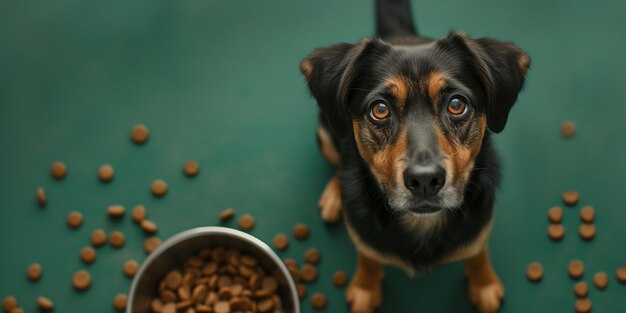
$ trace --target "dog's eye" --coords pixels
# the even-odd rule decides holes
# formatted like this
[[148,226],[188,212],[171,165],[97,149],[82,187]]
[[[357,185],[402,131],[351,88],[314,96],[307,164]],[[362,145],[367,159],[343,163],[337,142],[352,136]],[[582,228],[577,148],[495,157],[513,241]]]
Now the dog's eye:
[[464,99],[463,99],[459,97],[455,97],[450,100],[450,101],[447,107],[448,112],[452,115],[456,117],[460,117],[464,115],[468,112],[468,106]]
[[391,115],[391,112],[389,108],[385,103],[381,101],[377,101],[377,102],[372,103],[371,107],[370,116],[375,120],[383,120],[387,118]]

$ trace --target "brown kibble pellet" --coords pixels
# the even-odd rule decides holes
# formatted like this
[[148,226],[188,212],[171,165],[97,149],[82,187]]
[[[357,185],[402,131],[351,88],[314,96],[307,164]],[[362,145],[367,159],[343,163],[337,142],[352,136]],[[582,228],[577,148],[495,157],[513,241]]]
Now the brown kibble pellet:
[[77,211],[73,211],[68,214],[67,219],[67,225],[71,228],[75,229],[79,228],[82,224],[84,219],[82,213],[81,213]]
[[120,205],[109,205],[107,209],[108,214],[110,217],[115,219],[123,217],[125,214],[125,210],[124,206]]
[[113,300],[113,305],[114,309],[118,311],[122,311],[126,308],[127,302],[127,295],[122,293],[120,293],[115,296]]
[[105,244],[107,240],[107,236],[103,229],[95,229],[92,233],[91,240],[92,244],[97,247]]
[[87,264],[89,264],[93,263],[96,259],[96,251],[90,246],[85,246],[80,252],[80,257],[81,261]]
[[608,275],[604,272],[597,272],[593,277],[593,283],[597,289],[602,290],[603,290],[607,287],[608,283]]
[[240,217],[238,224],[240,229],[245,231],[249,231],[253,229],[255,225],[255,220],[253,216],[249,214],[245,214]]
[[578,313],[587,313],[591,312],[592,304],[590,300],[586,298],[584,299],[580,299],[576,300],[575,307],[575,311]]
[[577,204],[579,200],[579,193],[576,191],[567,191],[563,193],[562,198],[562,199],[565,204],[569,206],[573,206]]
[[152,221],[145,219],[147,220],[143,220],[140,225],[143,231],[150,234],[156,233],[158,229],[156,224]]
[[307,293],[307,289],[305,285],[301,283],[297,283],[296,288],[297,286],[297,292],[300,300],[304,299],[305,298]]
[[163,309],[163,304],[161,300],[157,298],[158,299],[153,299],[150,303],[150,309],[151,309],[153,313],[161,313]]
[[591,206],[586,206],[582,208],[580,212],[580,219],[585,223],[591,223],[594,221],[595,217],[595,209]]
[[109,164],[104,164],[99,168],[98,173],[99,179],[103,182],[110,182],[114,177],[114,171],[113,167]]
[[303,281],[309,283],[316,281],[318,276],[318,272],[316,267],[312,265],[308,264],[304,264],[300,270],[300,274]]
[[566,121],[561,124],[561,126],[560,131],[562,136],[569,139],[569,138],[573,137],[576,131],[576,128],[574,123],[570,121]]
[[40,187],[36,189],[36,198],[38,203],[41,207],[45,207],[45,206],[47,203],[47,199],[44,188]]
[[220,213],[219,218],[222,222],[224,222],[230,219],[234,216],[235,212],[236,211],[232,208],[227,208]]
[[91,277],[90,273],[84,270],[78,270],[74,275],[72,279],[72,284],[75,289],[81,291],[88,289],[91,285],[92,280]]
[[134,260],[135,259],[131,259],[127,261],[126,261],[123,266],[123,272],[125,276],[130,277],[134,277],[139,269],[140,265],[139,265],[138,261]]
[[33,263],[28,266],[27,271],[27,277],[30,281],[35,282],[40,280],[42,276],[42,268],[40,264],[36,263]]
[[570,277],[575,278],[579,278],[583,276],[584,272],[584,265],[582,261],[578,260],[572,260],[569,264],[568,269],[568,273]]
[[304,261],[310,264],[316,265],[320,262],[321,258],[321,255],[319,251],[315,248],[309,248],[304,254]]
[[40,309],[44,311],[50,311],[54,309],[54,305],[52,301],[49,298],[41,296],[37,298],[37,304]]
[[333,274],[332,279],[333,285],[337,287],[343,287],[347,284],[348,280],[348,275],[343,271],[337,271]]
[[543,272],[543,267],[540,263],[536,262],[531,262],[527,267],[526,273],[527,277],[530,281],[537,282],[541,280],[543,276],[544,270]]
[[140,145],[145,143],[148,140],[149,136],[149,131],[145,125],[141,124],[137,124],[132,128],[131,133],[131,138],[133,142]]
[[116,248],[120,248],[124,246],[125,242],[125,236],[122,232],[118,231],[112,231],[109,237],[109,243],[112,247]]
[[184,163],[183,167],[183,171],[186,176],[191,177],[196,177],[199,172],[200,168],[198,162],[194,160],[189,160]]
[[311,305],[313,309],[317,310],[321,310],[325,308],[327,304],[327,299],[325,295],[321,293],[317,292],[312,295],[311,300]]
[[166,182],[164,180],[158,179],[152,183],[151,189],[151,193],[156,197],[162,197],[166,195],[168,191],[168,187]]
[[144,242],[144,251],[148,254],[149,254],[155,250],[161,244],[161,240],[157,237],[148,237]]
[[162,309],[162,313],[175,313],[177,312],[177,308],[175,303],[171,302],[169,302],[164,305]]
[[579,298],[584,298],[588,295],[589,287],[587,283],[585,282],[577,282],[574,287],[574,291],[575,295]]
[[548,210],[548,219],[553,223],[559,223],[562,221],[563,217],[563,209],[560,207],[557,206],[553,207]]
[[142,205],[136,205],[133,209],[131,215],[132,219],[137,223],[140,223],[145,219],[147,215],[145,207]]
[[178,289],[181,285],[183,281],[183,278],[181,272],[177,271],[171,271],[166,275],[165,279],[165,283],[166,287],[173,290]]
[[564,226],[561,224],[552,224],[548,226],[548,234],[549,238],[556,241],[560,240],[564,237],[565,231]]
[[279,251],[283,251],[286,250],[289,244],[289,242],[288,238],[285,234],[281,233],[279,233],[274,237],[273,242],[274,247]]
[[596,233],[596,229],[594,225],[592,224],[583,224],[579,226],[579,233],[580,237],[586,240],[590,240],[594,238]]
[[3,311],[5,312],[9,312],[15,308],[17,307],[17,301],[15,297],[13,296],[6,296],[3,300]]
[[229,302],[225,301],[219,301],[215,304],[214,309],[215,313],[230,313],[230,306]]
[[622,267],[616,270],[616,279],[621,283],[626,283],[626,266],[624,267]]
[[299,223],[295,225],[293,231],[295,237],[300,240],[304,240],[304,239],[308,238],[309,234],[309,230],[308,226],[302,223]]
[[54,179],[59,180],[63,179],[67,174],[67,168],[65,164],[61,162],[54,162],[52,165],[51,170],[51,174]]

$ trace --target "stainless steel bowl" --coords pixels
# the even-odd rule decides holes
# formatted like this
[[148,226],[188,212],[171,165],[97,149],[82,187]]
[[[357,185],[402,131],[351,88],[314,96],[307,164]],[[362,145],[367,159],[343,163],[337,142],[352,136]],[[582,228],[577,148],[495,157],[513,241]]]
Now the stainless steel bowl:
[[201,227],[188,230],[173,236],[167,240],[148,256],[140,268],[131,285],[126,312],[131,313],[150,313],[150,301],[157,296],[158,285],[166,273],[182,264],[184,260],[197,252],[201,248],[218,245],[235,248],[243,252],[256,257],[263,268],[276,277],[279,283],[279,291],[282,301],[284,313],[300,313],[299,300],[295,283],[286,267],[280,258],[274,253],[272,249],[260,240],[246,233],[225,227]]

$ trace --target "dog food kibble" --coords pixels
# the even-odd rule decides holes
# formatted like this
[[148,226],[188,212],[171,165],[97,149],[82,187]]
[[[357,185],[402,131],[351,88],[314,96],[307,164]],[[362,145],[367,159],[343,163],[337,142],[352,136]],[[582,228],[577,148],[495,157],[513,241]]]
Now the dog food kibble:
[[304,240],[304,239],[308,238],[309,234],[309,227],[302,223],[299,223],[295,225],[293,230],[294,234],[295,237],[300,240]]
[[185,175],[189,177],[193,177],[197,175],[199,172],[200,168],[198,162],[194,160],[189,160],[184,163],[183,167],[183,171]]
[[285,234],[279,233],[274,237],[273,242],[274,247],[279,251],[283,251],[288,248],[289,243],[288,238]]
[[36,197],[38,204],[42,207],[44,207],[45,206],[47,202],[47,198],[45,192],[45,191],[42,187],[38,187],[36,191]]
[[296,286],[298,294],[299,299],[301,300],[305,298],[307,293],[307,289],[305,285],[304,284],[298,283]]
[[593,283],[597,289],[602,290],[603,290],[607,287],[608,283],[608,275],[604,272],[597,272],[593,277]]
[[98,173],[99,179],[103,182],[109,182],[113,179],[114,175],[114,171],[113,167],[109,164],[105,164],[99,167]]
[[107,209],[108,215],[112,218],[117,219],[123,217],[125,214],[125,210],[124,206],[120,205],[109,205]]
[[176,313],[177,311],[176,304],[172,302],[169,302],[164,305],[162,309],[162,313]]
[[565,138],[569,138],[573,137],[576,131],[576,128],[574,123],[570,121],[566,121],[562,123],[560,131],[562,136]]
[[575,295],[579,298],[585,298],[588,294],[589,288],[587,283],[585,282],[577,282],[574,287],[574,291]]
[[575,311],[578,313],[587,313],[591,312],[592,305],[590,300],[588,299],[577,299],[575,305]]
[[109,243],[112,247],[116,248],[120,248],[124,246],[125,242],[125,237],[123,233],[119,231],[112,231],[109,237]]
[[255,225],[255,221],[254,217],[249,214],[245,214],[240,217],[239,222],[239,227],[240,229],[245,231],[249,231],[253,229]]
[[52,301],[48,298],[41,296],[37,298],[37,304],[40,309],[44,311],[51,311],[54,309],[54,305]]
[[96,258],[96,251],[90,246],[85,246],[80,252],[80,257],[81,261],[87,264],[90,264],[94,262]]
[[626,283],[626,267],[620,267],[616,272],[616,278],[619,282],[624,283]]
[[348,280],[348,275],[343,271],[337,271],[333,274],[332,278],[332,282],[334,286],[339,287],[343,287],[347,284]]
[[304,257],[304,259],[307,263],[315,265],[319,263],[321,259],[321,256],[319,251],[315,248],[310,248],[305,252]]
[[579,278],[583,276],[584,272],[584,265],[582,261],[578,260],[572,260],[569,264],[568,269],[568,273],[570,277],[575,278]]
[[124,275],[131,278],[135,276],[140,266],[138,262],[133,259],[129,259],[131,260],[126,261],[123,266],[123,271]]
[[81,291],[88,289],[91,285],[91,277],[90,273],[84,270],[80,270],[76,272],[72,278],[72,284],[75,289]]
[[33,263],[28,266],[27,271],[27,277],[30,281],[35,282],[41,279],[42,273],[42,268],[40,264],[36,263]]
[[114,309],[118,311],[122,311],[126,308],[127,300],[127,295],[125,294],[120,293],[115,296],[113,300],[113,305]]
[[140,226],[144,232],[151,234],[156,233],[158,229],[156,224],[152,221],[146,219],[141,222]]
[[300,270],[300,274],[303,281],[309,283],[316,281],[318,276],[318,272],[316,267],[312,265],[308,264],[304,264]]
[[76,229],[80,227],[82,225],[83,221],[83,214],[77,211],[73,211],[68,214],[67,219],[67,225],[71,228]]
[[591,223],[594,221],[595,217],[595,209],[591,206],[586,206],[581,209],[580,216],[581,221],[582,221],[585,223]]
[[24,310],[22,308],[18,307],[17,307],[13,309],[8,313],[24,313]]
[[562,221],[563,215],[563,210],[561,207],[555,206],[557,207],[553,207],[548,210],[548,219],[553,223],[559,223]]
[[552,224],[548,226],[548,235],[551,239],[556,241],[561,239],[564,237],[565,231],[564,226],[560,224]]
[[527,267],[526,273],[527,277],[530,281],[537,282],[541,280],[543,276],[544,270],[543,272],[543,267],[540,263],[536,262],[531,262]]
[[151,189],[151,193],[156,197],[162,197],[166,195],[168,191],[168,187],[165,181],[164,181],[160,179],[156,179],[152,184]]
[[234,216],[235,212],[233,208],[227,208],[220,213],[219,217],[220,221],[224,222],[229,220],[230,219]]
[[145,207],[142,205],[138,205],[134,207],[131,213],[131,216],[134,222],[135,221],[137,223],[141,223],[146,217],[147,215]]
[[17,307],[17,301],[15,297],[11,296],[6,296],[3,300],[3,311],[5,312],[9,312],[15,308]]
[[67,173],[67,169],[65,164],[61,162],[54,162],[51,169],[51,174],[54,179],[59,180],[63,179],[66,175]]
[[161,244],[161,240],[157,237],[148,237],[144,242],[144,251],[148,254],[149,254],[155,250]]
[[145,143],[148,140],[149,136],[149,132],[146,126],[145,126],[141,124],[137,124],[132,128],[131,133],[131,138],[133,142],[140,145]]
[[327,300],[326,296],[321,293],[317,292],[312,295],[311,300],[311,305],[313,309],[317,310],[321,310],[325,308],[327,304]]
[[91,241],[93,245],[97,247],[100,246],[104,245],[106,243],[107,239],[106,233],[101,229],[97,229],[92,232]]
[[576,191],[567,191],[563,193],[562,198],[562,199],[565,204],[569,206],[573,206],[577,204],[579,200],[579,193]]
[[592,224],[583,224],[579,226],[579,233],[580,237],[586,240],[590,240],[594,238],[595,237],[596,229],[594,225]]

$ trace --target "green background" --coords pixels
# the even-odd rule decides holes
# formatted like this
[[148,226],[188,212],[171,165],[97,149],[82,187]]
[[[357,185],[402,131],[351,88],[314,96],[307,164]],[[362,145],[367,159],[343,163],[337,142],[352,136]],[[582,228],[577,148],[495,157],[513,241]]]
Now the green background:
[[[355,42],[374,33],[372,1],[153,1],[0,1],[0,296],[14,294],[27,312],[36,311],[36,296],[45,294],[55,302],[58,312],[112,312],[111,300],[117,292],[126,292],[131,283],[121,272],[122,263],[129,258],[144,259],[142,233],[129,218],[115,224],[106,217],[106,206],[145,204],[150,218],[158,223],[161,239],[192,227],[217,224],[217,213],[228,206],[254,215],[258,223],[252,234],[267,242],[278,232],[290,233],[291,245],[283,255],[302,260],[303,250],[314,245],[322,251],[319,280],[308,291],[322,291],[329,296],[328,312],[345,312],[343,290],[332,286],[330,277],[337,268],[353,272],[356,253],[342,225],[325,226],[318,217],[317,200],[332,171],[319,154],[315,141],[316,107],[297,68],[300,60],[315,48],[339,42]],[[626,111],[623,94],[626,67],[625,4],[613,1],[414,0],[413,12],[422,33],[437,38],[456,28],[464,30],[474,37],[487,36],[514,41],[533,57],[526,87],[513,111],[505,132],[495,138],[504,163],[504,182],[498,197],[490,248],[494,266],[508,290],[502,312],[574,312],[573,281],[566,274],[567,263],[575,257],[586,263],[585,282],[598,270],[609,273],[609,287],[603,292],[591,287],[590,296],[595,312],[624,312],[626,287],[615,282],[615,269],[626,264],[624,190],[626,148],[622,127]],[[379,312],[473,312],[467,300],[462,263],[456,263],[414,280],[389,267],[384,282],[384,302]],[[99,248],[97,262],[87,266],[80,263],[77,253],[88,243],[91,231],[98,227],[123,230],[128,240],[124,249]],[[561,192],[572,188],[581,192],[581,204],[565,210],[566,237],[558,244],[546,238],[547,208],[560,204]],[[583,242],[577,235],[579,209],[587,203],[596,207],[598,235],[592,242]],[[94,277],[92,289],[79,295],[69,284],[73,272],[86,267]],[[151,129],[151,138],[145,146],[133,146],[128,135],[133,124],[144,123]],[[544,281],[533,285],[525,279],[525,266],[533,260],[545,266]],[[169,182],[170,192],[164,199],[154,199],[149,192],[150,182],[159,177]],[[303,221],[313,228],[307,242],[296,242],[290,232],[293,224]],[[108,185],[97,181],[97,168],[105,162],[115,166],[116,179]],[[55,160],[66,162],[70,172],[64,181],[53,181],[48,171]],[[202,167],[200,175],[192,180],[182,175],[181,166],[186,159],[197,159]],[[80,230],[69,230],[64,219],[70,210],[80,210],[86,219]],[[36,284],[24,278],[29,263],[41,262],[45,276]],[[564,140],[558,132],[562,121],[573,120],[579,129],[574,139]],[[46,188],[50,204],[41,210],[33,198],[38,186]],[[302,312],[312,312],[307,299]]]

